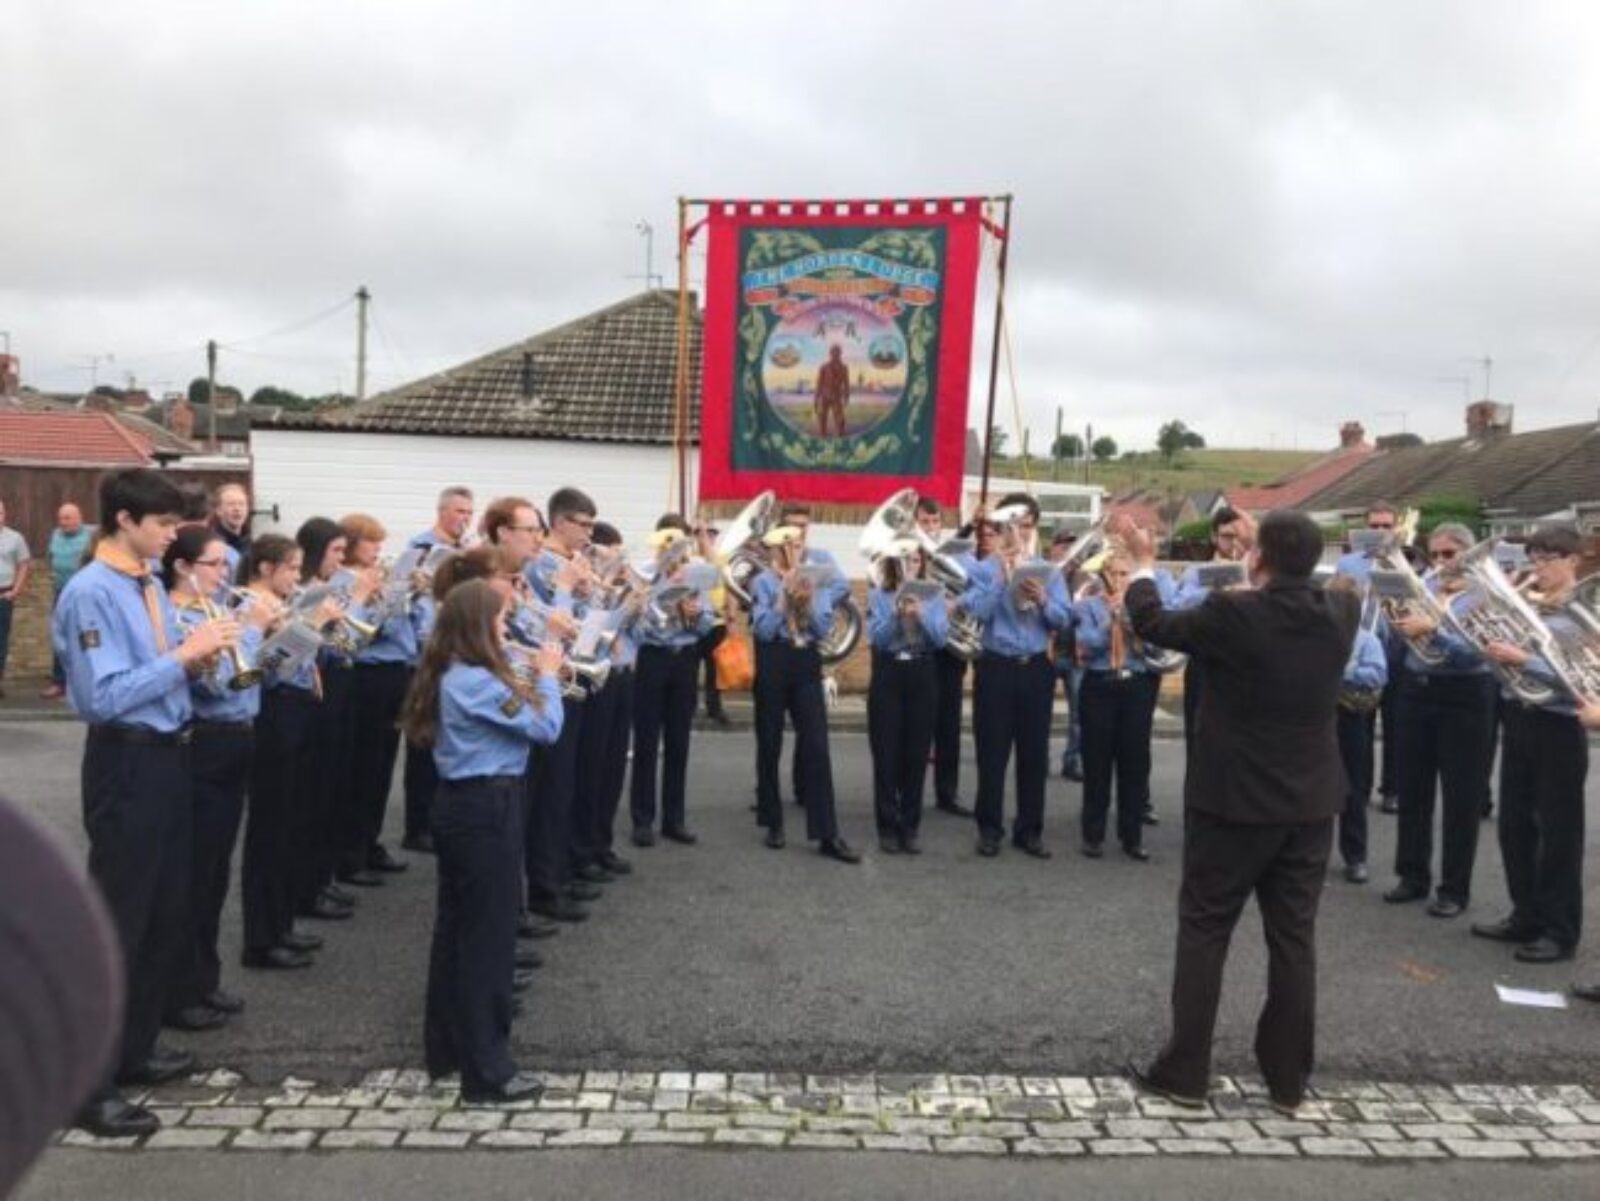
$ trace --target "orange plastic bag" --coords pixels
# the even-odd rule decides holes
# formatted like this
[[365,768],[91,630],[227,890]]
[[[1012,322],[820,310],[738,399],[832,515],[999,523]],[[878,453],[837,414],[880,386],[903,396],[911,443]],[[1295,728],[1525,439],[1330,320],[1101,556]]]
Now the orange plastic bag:
[[730,631],[713,652],[718,688],[722,692],[743,692],[752,689],[754,675],[753,650],[748,636]]

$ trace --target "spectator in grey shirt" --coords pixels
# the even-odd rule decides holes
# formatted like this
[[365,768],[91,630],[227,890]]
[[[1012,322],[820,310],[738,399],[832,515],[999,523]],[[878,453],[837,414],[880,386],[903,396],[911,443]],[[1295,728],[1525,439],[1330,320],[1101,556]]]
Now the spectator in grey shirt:
[[13,611],[15,602],[20,596],[26,583],[30,562],[30,551],[21,533],[5,525],[6,515],[4,502],[0,499],[0,697],[4,696],[3,682],[8,655]]

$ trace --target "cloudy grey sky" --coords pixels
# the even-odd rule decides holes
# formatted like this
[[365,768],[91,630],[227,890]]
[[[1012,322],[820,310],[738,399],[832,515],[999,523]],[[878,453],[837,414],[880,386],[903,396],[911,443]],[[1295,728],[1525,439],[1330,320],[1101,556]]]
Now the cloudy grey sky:
[[[1493,355],[1493,393],[1516,404],[1519,429],[1593,418],[1600,391],[1600,4],[1474,0],[1335,2],[874,3],[847,6],[467,0],[240,0],[213,2],[12,0],[0,31],[0,136],[5,152],[0,315],[29,381],[46,390],[87,386],[90,355],[115,355],[98,379],[180,387],[202,369],[205,338],[224,342],[222,378],[249,388],[271,381],[311,392],[353,387],[354,310],[278,337],[258,337],[335,307],[364,282],[374,293],[373,384],[388,387],[612,302],[643,284],[642,218],[657,228],[656,269],[668,275],[676,195],[831,197],[1015,192],[1011,331],[1021,406],[1039,445],[1064,405],[1069,426],[1092,422],[1127,446],[1149,445],[1161,420],[1181,417],[1216,445],[1328,446],[1345,417],[1379,432],[1457,433],[1465,378],[1479,395],[1484,372],[1465,360]],[[981,404],[985,347],[975,353],[973,404]]]

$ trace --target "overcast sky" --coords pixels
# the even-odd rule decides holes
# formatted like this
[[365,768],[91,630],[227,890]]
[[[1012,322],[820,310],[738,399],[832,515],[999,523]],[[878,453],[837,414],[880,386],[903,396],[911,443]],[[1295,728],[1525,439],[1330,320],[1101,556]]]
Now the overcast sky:
[[[1460,431],[1464,384],[1479,396],[1491,354],[1495,397],[1516,404],[1519,429],[1594,418],[1600,399],[1600,4],[1545,2],[1177,2],[795,5],[356,0],[159,3],[142,0],[12,0],[0,29],[0,127],[4,156],[0,315],[29,382],[44,389],[86,388],[94,355],[100,381],[178,388],[204,369],[203,340],[224,342],[221,378],[249,389],[269,381],[312,392],[354,388],[354,308],[277,337],[259,337],[334,308],[364,282],[375,295],[371,383],[388,388],[607,304],[644,285],[643,219],[656,227],[656,270],[668,277],[678,195],[833,197],[1015,192],[1010,325],[1020,403],[1038,449],[1064,406],[1068,421],[1146,447],[1163,419],[1182,418],[1215,445],[1327,447],[1342,419],[1439,438]],[[971,398],[982,405],[990,292],[983,291]]]

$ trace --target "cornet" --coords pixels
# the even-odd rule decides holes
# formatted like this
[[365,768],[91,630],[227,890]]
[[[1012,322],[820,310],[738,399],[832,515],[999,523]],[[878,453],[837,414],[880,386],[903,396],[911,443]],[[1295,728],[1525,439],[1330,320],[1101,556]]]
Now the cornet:
[[[223,653],[227,656],[232,668],[232,675],[227,684],[231,691],[243,691],[260,684],[264,672],[250,664],[241,647],[234,645],[224,649]],[[223,620],[225,615],[191,578],[191,583],[203,614],[208,622]]]

